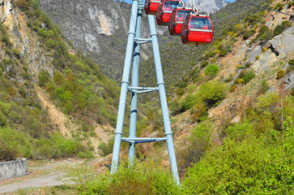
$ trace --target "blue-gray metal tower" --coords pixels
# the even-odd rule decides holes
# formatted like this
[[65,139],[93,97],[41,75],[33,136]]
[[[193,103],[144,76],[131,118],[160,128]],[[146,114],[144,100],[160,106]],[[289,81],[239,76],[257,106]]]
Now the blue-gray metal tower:
[[[158,39],[155,22],[155,19],[153,15],[148,15],[148,20],[150,32],[150,38],[141,38],[142,16],[143,5],[141,0],[133,0],[129,31],[124,66],[123,75],[121,85],[120,99],[119,104],[115,136],[111,169],[112,174],[117,171],[119,160],[119,156],[121,145],[121,141],[129,142],[129,162],[132,163],[135,157],[135,144],[140,143],[155,142],[166,141],[172,173],[178,185],[179,183],[179,179],[175,152],[168,109],[165,89],[159,48]],[[136,135],[137,111],[137,106],[138,94],[148,92],[152,92],[154,91],[158,91],[160,100],[163,118],[165,134],[165,138],[137,138]],[[157,81],[157,87],[138,87],[140,58],[140,44],[148,43],[152,43]],[[125,113],[127,96],[128,91],[132,91],[129,138],[122,137],[123,133],[123,125]],[[129,85],[129,80],[132,62],[133,62],[132,71],[132,82],[130,87]]]

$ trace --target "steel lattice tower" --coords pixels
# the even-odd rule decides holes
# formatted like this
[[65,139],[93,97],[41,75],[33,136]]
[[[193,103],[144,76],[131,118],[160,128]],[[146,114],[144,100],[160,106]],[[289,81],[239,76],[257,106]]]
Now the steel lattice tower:
[[[142,143],[166,141],[172,173],[178,185],[179,183],[179,179],[175,152],[167,103],[166,95],[159,49],[158,39],[155,22],[155,19],[153,15],[148,15],[148,20],[150,32],[150,38],[141,38],[142,18],[142,13],[143,7],[142,0],[133,0],[129,31],[124,66],[121,88],[120,97],[114,143],[112,160],[111,171],[112,174],[116,172],[118,167],[121,141],[129,142],[129,155],[128,153],[129,162],[132,163],[135,157],[135,145],[138,143]],[[160,99],[163,120],[164,124],[165,134],[165,138],[137,138],[136,135],[137,111],[137,106],[138,94],[148,92],[152,92],[158,90]],[[157,81],[157,87],[138,87],[140,58],[140,48],[141,44],[150,43],[152,44]],[[130,127],[129,134],[129,138],[122,137],[123,133],[123,125],[125,113],[127,96],[128,91],[132,91],[131,102]],[[130,87],[129,85],[129,80],[132,62],[133,62],[132,73],[132,82]]]

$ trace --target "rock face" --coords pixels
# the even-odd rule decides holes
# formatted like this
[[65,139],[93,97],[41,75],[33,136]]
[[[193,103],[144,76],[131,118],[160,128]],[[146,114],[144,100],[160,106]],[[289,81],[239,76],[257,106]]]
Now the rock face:
[[[53,68],[51,62],[53,57],[46,55],[46,50],[39,46],[39,42],[36,36],[30,32],[32,31],[27,26],[24,17],[21,12],[13,7],[11,0],[0,0],[0,21],[8,30],[13,47],[20,51],[21,56],[25,64],[28,64],[28,70],[34,81],[37,81],[39,73],[41,69],[47,70],[51,74],[53,74]],[[13,71],[17,72],[15,80],[23,82],[23,78],[21,77],[21,73],[22,67],[20,66],[16,67],[11,64],[8,64],[3,71],[6,73]],[[5,55],[5,50],[0,48],[0,61]]]
[[[102,1],[87,0],[85,1],[80,0],[76,1],[66,0],[40,0],[40,6],[47,12],[48,12],[53,21],[61,26],[61,28],[66,37],[72,41],[74,46],[79,49],[85,52],[99,53],[103,47],[103,36],[109,36],[114,34],[116,30],[122,29],[126,29],[125,22],[124,22],[128,14],[120,13],[120,9],[119,4],[114,2],[110,1],[106,3],[101,3]],[[121,4],[127,7],[129,5]]]
[[200,12],[213,13],[219,10],[227,5],[227,3],[223,0],[188,0],[187,3],[187,4],[192,5],[196,5]]
[[291,43],[294,39],[294,27],[292,27],[286,30],[281,34],[277,36],[276,36],[271,40],[271,44],[272,46],[282,57],[288,54],[292,51],[294,50],[294,44],[288,44]]

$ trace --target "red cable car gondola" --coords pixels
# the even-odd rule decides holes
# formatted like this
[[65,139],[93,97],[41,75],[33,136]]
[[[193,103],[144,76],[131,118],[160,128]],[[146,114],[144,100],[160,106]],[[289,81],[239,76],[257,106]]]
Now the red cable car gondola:
[[209,16],[207,15],[188,14],[186,18],[182,27],[181,38],[183,43],[186,44],[206,45],[212,42],[214,32],[213,31],[213,25]]
[[171,15],[169,23],[169,29],[170,35],[181,35],[182,27],[185,19],[188,14],[191,13],[195,14],[195,11],[192,9],[191,9],[179,8],[179,7],[174,9]]
[[170,18],[172,12],[174,8],[176,8],[179,3],[180,3],[179,0],[161,0],[161,4],[158,7],[158,9],[156,15],[157,24],[160,25],[164,26],[168,26],[168,25]]
[[159,5],[160,5],[161,1],[162,0],[145,0],[145,6],[144,4],[145,13],[148,14],[152,15],[156,15],[157,10]]

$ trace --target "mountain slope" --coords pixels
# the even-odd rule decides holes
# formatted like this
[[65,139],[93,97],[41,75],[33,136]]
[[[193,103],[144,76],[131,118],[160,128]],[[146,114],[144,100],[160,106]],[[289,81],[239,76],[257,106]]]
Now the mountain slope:
[[2,0],[0,12],[1,19],[0,28],[1,32],[0,53],[0,77],[1,81],[0,94],[0,142],[1,148],[0,159],[8,160],[23,156],[36,159],[66,157],[74,156],[91,157],[93,151],[98,152],[98,144],[109,138],[109,134],[115,124],[119,89],[115,82],[109,79],[99,71],[95,63],[80,53],[75,53],[72,47],[63,37],[58,26],[54,26],[48,15],[39,8],[37,1],[9,0]]
[[[55,24],[59,24],[67,39],[71,40],[75,48],[80,50],[93,58],[98,64],[101,71],[109,77],[118,81],[120,81],[122,73],[129,25],[131,5],[123,2],[114,1],[92,0],[81,1],[59,0],[40,0],[40,7],[46,11],[52,19]],[[199,2],[203,9],[203,11],[212,12],[221,8],[225,3],[220,3],[217,1],[209,1],[211,6],[207,6],[207,2]],[[142,45],[141,53],[142,59],[146,60],[152,55],[152,51],[150,45]],[[146,17],[144,15],[143,24],[143,37],[149,36],[149,29]],[[168,31],[166,27],[158,27],[158,33],[164,36],[168,36]],[[168,39],[162,38],[160,42],[163,44],[170,42],[170,40],[176,40],[172,36]]]

